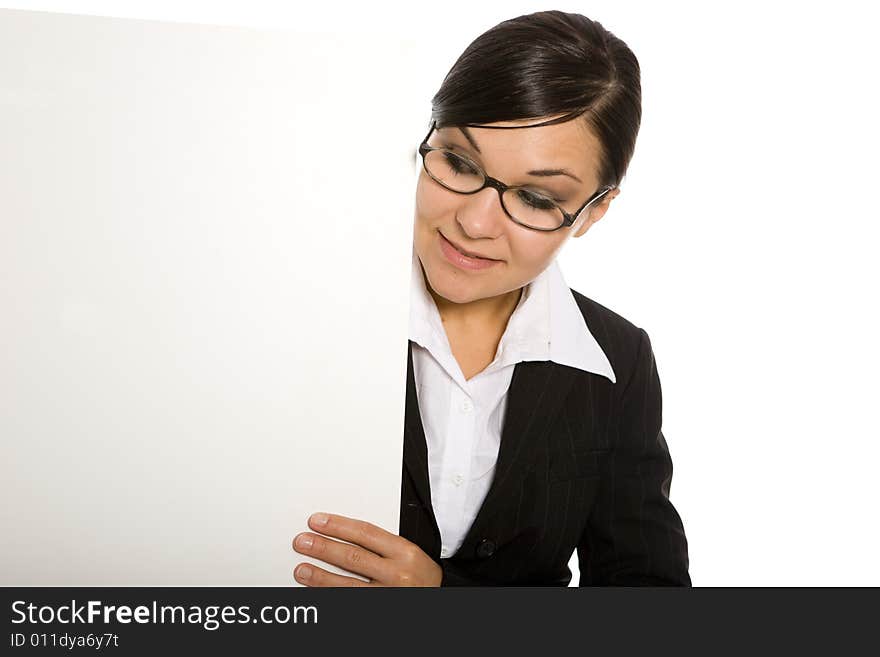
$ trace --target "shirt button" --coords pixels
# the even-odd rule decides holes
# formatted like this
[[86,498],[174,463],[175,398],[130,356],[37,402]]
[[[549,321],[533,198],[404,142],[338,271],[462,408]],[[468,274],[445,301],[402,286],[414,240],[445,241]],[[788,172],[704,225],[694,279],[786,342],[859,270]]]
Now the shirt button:
[[441,557],[444,558],[448,557],[449,555],[449,550],[445,548],[444,547],[441,551]]
[[466,413],[470,412],[473,408],[473,404],[472,403],[469,399],[465,399],[462,403],[460,407],[462,412]]
[[461,474],[457,474],[453,479],[453,481],[456,486],[460,486],[463,482],[464,478]]

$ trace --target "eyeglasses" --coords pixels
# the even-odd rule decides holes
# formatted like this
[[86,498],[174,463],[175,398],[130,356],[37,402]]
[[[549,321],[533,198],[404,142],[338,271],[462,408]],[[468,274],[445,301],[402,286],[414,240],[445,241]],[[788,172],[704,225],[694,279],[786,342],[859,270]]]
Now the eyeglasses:
[[462,194],[474,194],[488,187],[492,187],[498,192],[501,205],[508,217],[516,223],[530,229],[549,232],[573,225],[583,211],[612,190],[615,186],[605,186],[595,193],[575,213],[568,213],[547,195],[525,186],[509,186],[487,175],[483,169],[463,154],[449,149],[429,146],[427,142],[436,127],[436,122],[432,122],[431,128],[419,147],[425,171],[435,181],[448,190]]

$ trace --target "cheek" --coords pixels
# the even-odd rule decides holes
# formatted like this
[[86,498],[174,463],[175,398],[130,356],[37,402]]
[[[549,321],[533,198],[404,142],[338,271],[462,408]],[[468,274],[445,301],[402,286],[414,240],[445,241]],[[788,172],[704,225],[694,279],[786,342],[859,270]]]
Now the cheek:
[[537,276],[547,267],[558,252],[565,240],[566,234],[543,234],[524,229],[511,231],[510,242],[512,255],[517,267],[522,273],[530,278]]
[[446,216],[454,211],[458,200],[455,195],[445,190],[428,178],[423,171],[419,178],[416,191],[416,205],[415,210],[417,222],[428,222]]

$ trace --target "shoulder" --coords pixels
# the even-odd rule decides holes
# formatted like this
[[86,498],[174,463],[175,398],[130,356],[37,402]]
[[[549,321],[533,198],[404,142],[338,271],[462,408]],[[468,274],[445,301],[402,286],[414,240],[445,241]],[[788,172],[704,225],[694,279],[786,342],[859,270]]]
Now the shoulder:
[[626,382],[636,366],[638,358],[645,357],[645,345],[650,351],[650,343],[647,333],[633,322],[616,312],[571,288],[569,288],[589,330],[605,353],[616,375],[618,385]]

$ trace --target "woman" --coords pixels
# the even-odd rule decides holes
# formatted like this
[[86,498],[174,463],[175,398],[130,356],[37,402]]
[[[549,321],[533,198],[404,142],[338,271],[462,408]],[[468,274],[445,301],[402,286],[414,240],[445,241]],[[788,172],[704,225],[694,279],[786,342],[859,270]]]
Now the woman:
[[609,210],[632,155],[641,117],[639,63],[625,44],[597,23],[579,15],[550,10],[505,21],[477,38],[457,60],[433,100],[432,124],[419,150],[424,163],[417,184],[400,536],[358,519],[316,513],[292,546],[298,552],[362,575],[369,581],[329,573],[313,564],[299,564],[293,576],[308,586],[567,585],[572,577],[567,562],[577,550],[581,585],[689,585],[687,544],[681,520],[668,498],[673,465],[661,429],[660,385],[647,332],[566,286],[554,258],[570,237],[580,237]]

